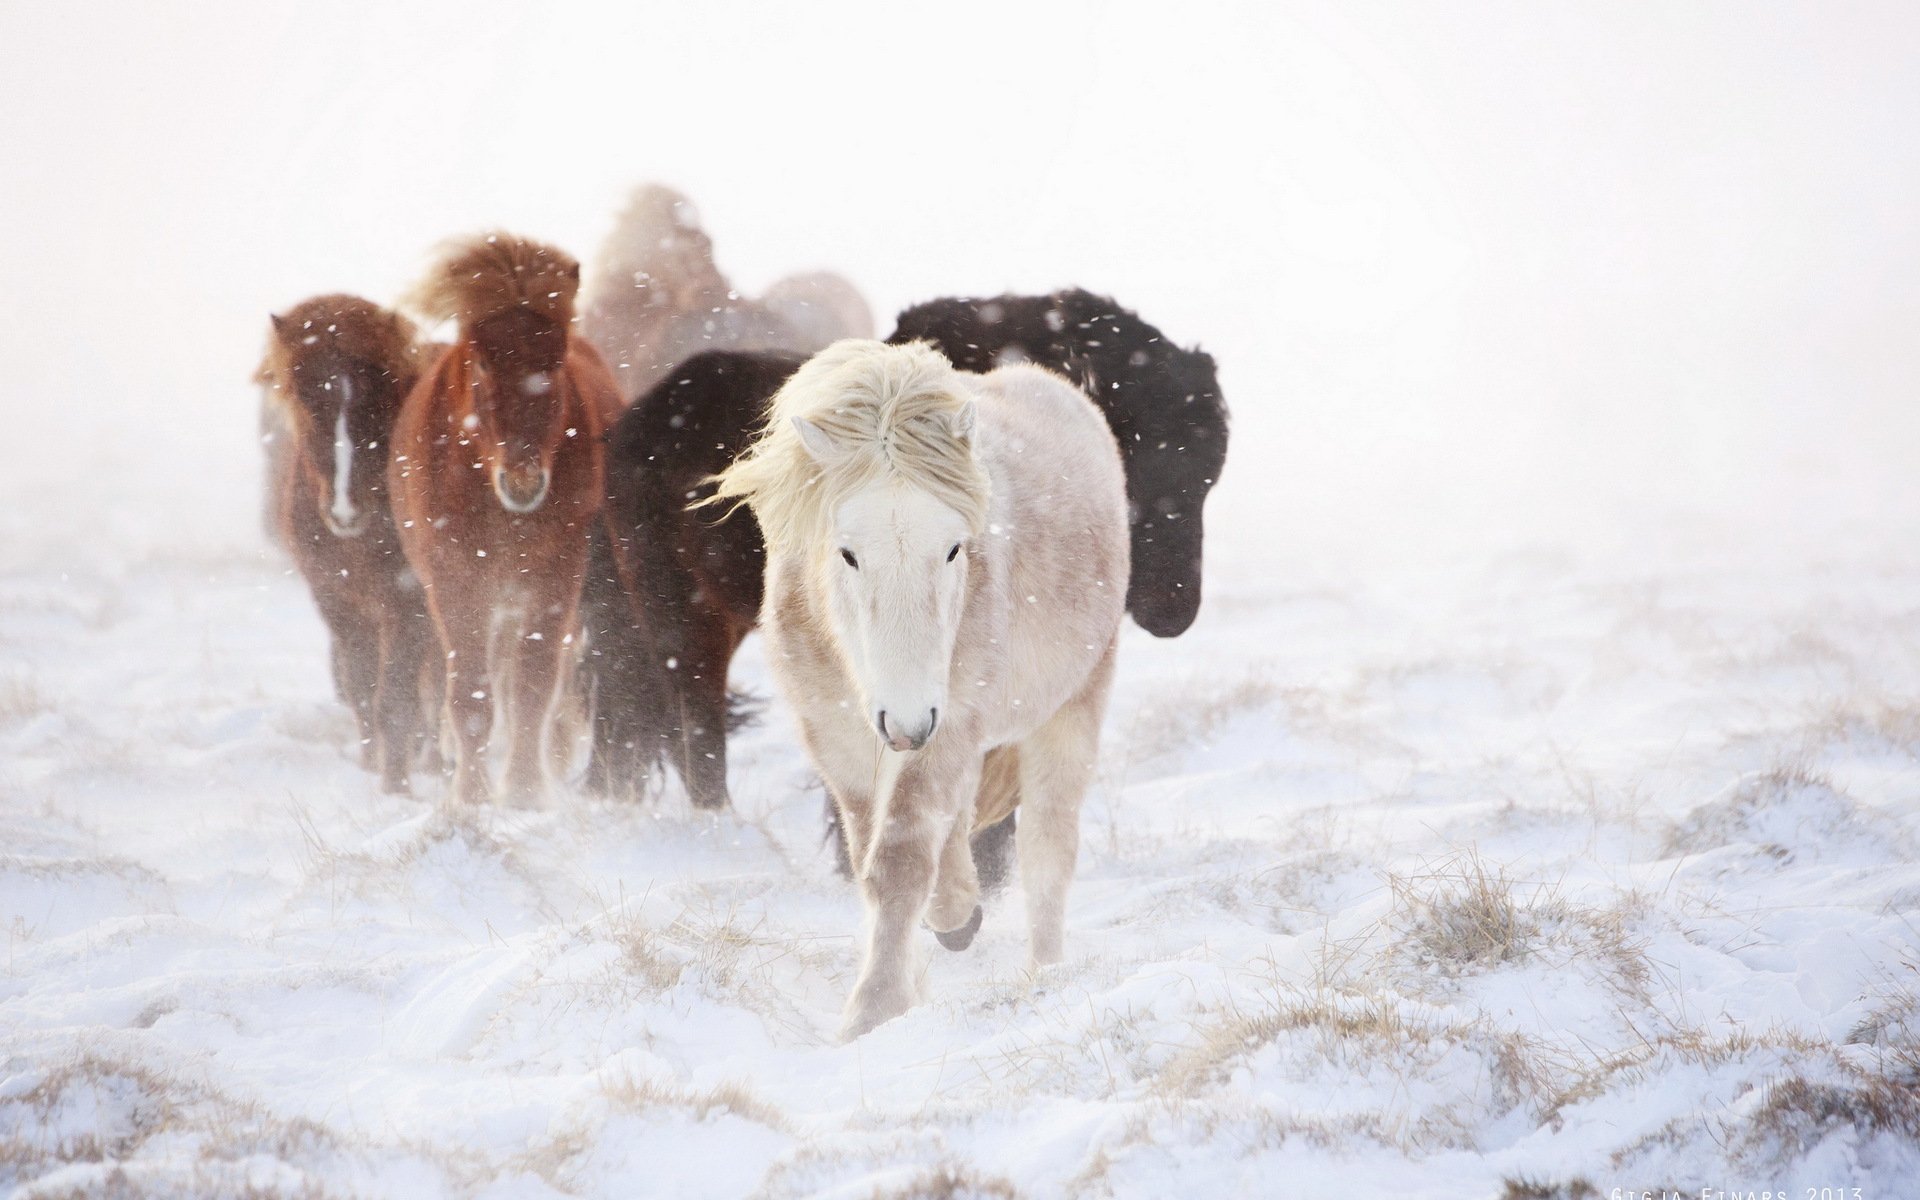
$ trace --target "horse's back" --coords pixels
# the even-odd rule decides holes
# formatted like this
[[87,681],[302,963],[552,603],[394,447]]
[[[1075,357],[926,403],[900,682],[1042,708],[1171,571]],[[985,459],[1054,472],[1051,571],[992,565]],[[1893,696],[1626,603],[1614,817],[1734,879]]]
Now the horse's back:
[[1120,458],[1112,433],[1098,409],[1077,386],[1048,370],[1028,365],[1002,367],[977,378],[979,445],[995,487],[993,513],[1007,546],[1016,642],[1025,624],[1036,654],[1065,634],[1077,645],[1106,646],[1122,616],[1129,566],[1126,492]]
[[1105,417],[1081,389],[1054,371],[1030,364],[1016,364],[998,368],[978,377],[977,391],[983,403],[981,416],[1002,440],[1002,451],[1012,450],[1026,465],[1028,474],[1061,475],[1083,482],[1092,499],[1106,496],[1125,520],[1124,480],[1117,443]]

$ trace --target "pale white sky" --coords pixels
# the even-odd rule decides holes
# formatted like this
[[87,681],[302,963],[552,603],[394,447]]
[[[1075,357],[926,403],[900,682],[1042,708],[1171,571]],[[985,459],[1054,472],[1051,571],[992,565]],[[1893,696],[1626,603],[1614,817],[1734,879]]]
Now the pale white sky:
[[[1537,513],[1567,511],[1577,523],[1626,504],[1739,505],[1789,489],[1792,502],[1860,513],[1912,500],[1920,326],[1920,21],[1906,5],[979,5],[498,4],[0,5],[0,197],[10,232],[0,263],[0,413],[30,438],[74,430],[103,464],[158,445],[208,483],[175,502],[202,505],[252,479],[250,368],[269,309],[327,289],[391,299],[440,237],[498,223],[591,254],[625,188],[659,178],[692,193],[735,280],[752,288],[790,270],[830,265],[856,279],[882,314],[931,295],[1080,284],[1111,292],[1177,337],[1216,352],[1238,424],[1222,502],[1245,523],[1267,512],[1302,539],[1425,541],[1435,521],[1531,530]],[[22,478],[76,469],[57,457],[36,457]],[[208,536],[241,536],[245,522],[219,519]]]

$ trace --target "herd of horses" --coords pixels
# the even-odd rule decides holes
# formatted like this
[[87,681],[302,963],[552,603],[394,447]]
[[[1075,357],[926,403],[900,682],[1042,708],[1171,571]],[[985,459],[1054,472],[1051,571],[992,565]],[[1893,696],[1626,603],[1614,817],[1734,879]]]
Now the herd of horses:
[[1227,422],[1213,363],[1107,299],[1074,289],[1048,295],[936,300],[906,310],[883,342],[858,291],[829,273],[794,276],[752,300],[728,286],[684,197],[648,186],[622,215],[583,294],[580,262],[552,246],[497,231],[447,245],[403,307],[453,334],[434,343],[403,313],[351,295],[319,295],[274,315],[262,367],[270,531],[304,577],[330,633],[335,688],[358,722],[363,761],[391,792],[408,792],[416,769],[448,772],[450,803],[543,803],[582,731],[590,738],[585,787],[627,797],[672,771],[697,807],[727,806],[727,739],[745,708],[727,684],[731,660],[750,631],[763,629],[771,671],[827,790],[843,866],[859,882],[870,916],[864,965],[846,1013],[845,1034],[859,1035],[912,1004],[911,935],[924,922],[948,948],[965,948],[980,924],[980,881],[1002,877],[1015,842],[1036,964],[1059,959],[1064,905],[1123,613],[1157,637],[1179,636],[1201,605],[1202,506],[1226,459]]

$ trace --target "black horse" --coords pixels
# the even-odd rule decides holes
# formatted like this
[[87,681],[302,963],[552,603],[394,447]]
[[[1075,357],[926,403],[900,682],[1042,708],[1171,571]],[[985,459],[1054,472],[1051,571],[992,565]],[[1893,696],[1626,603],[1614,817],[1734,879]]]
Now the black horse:
[[758,431],[766,403],[805,357],[783,353],[716,350],[695,354],[638,399],[606,434],[607,494],[601,527],[592,538],[581,612],[589,643],[583,676],[593,692],[594,738],[587,784],[601,794],[618,794],[644,782],[664,760],[679,774],[695,806],[717,808],[726,805],[726,734],[743,713],[727,689],[728,666],[740,643],[757,623],[763,589],[765,544],[749,509],[691,511],[689,505],[711,494],[710,477],[727,467]]
[[[687,510],[710,493],[708,481],[757,435],[767,402],[803,359],[781,353],[709,351],[691,357],[635,403],[608,434],[605,529],[594,540],[582,604],[590,640],[585,675],[594,692],[595,733],[589,785],[604,794],[628,790],[664,760],[680,775],[694,804],[715,808],[726,804],[726,733],[740,714],[726,687],[727,664],[759,616],[765,545],[749,511]],[[1129,492],[1132,554],[1128,607],[1136,622],[1156,636],[1175,637],[1191,625],[1201,600],[1202,506],[1224,463],[1228,421],[1210,356],[1173,345],[1160,332],[1113,302],[1076,289],[1045,296],[937,300],[905,311],[890,342],[930,341],[964,370],[985,371],[1008,362],[1031,361],[1073,378],[1101,407],[1120,444]],[[984,883],[1004,877],[1011,819],[975,835],[975,855]]]
[[1132,619],[1155,637],[1176,637],[1190,627],[1200,607],[1204,502],[1225,464],[1229,422],[1212,358],[1199,350],[1178,348],[1155,328],[1111,300],[1076,288],[1045,295],[939,299],[903,311],[889,342],[928,341],[964,370],[983,373],[1011,362],[1031,362],[1063,374],[1081,387],[1101,409],[1118,441],[1126,477],[1131,535],[1131,571],[1127,602]]

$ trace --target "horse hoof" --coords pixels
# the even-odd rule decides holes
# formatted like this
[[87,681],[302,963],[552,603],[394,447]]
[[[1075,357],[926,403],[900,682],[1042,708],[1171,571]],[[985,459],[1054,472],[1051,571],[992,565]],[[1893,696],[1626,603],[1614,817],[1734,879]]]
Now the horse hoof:
[[948,931],[935,931],[936,937],[942,946],[950,951],[963,951],[969,947],[981,926],[983,918],[983,908],[977,903],[967,923],[956,929]]

